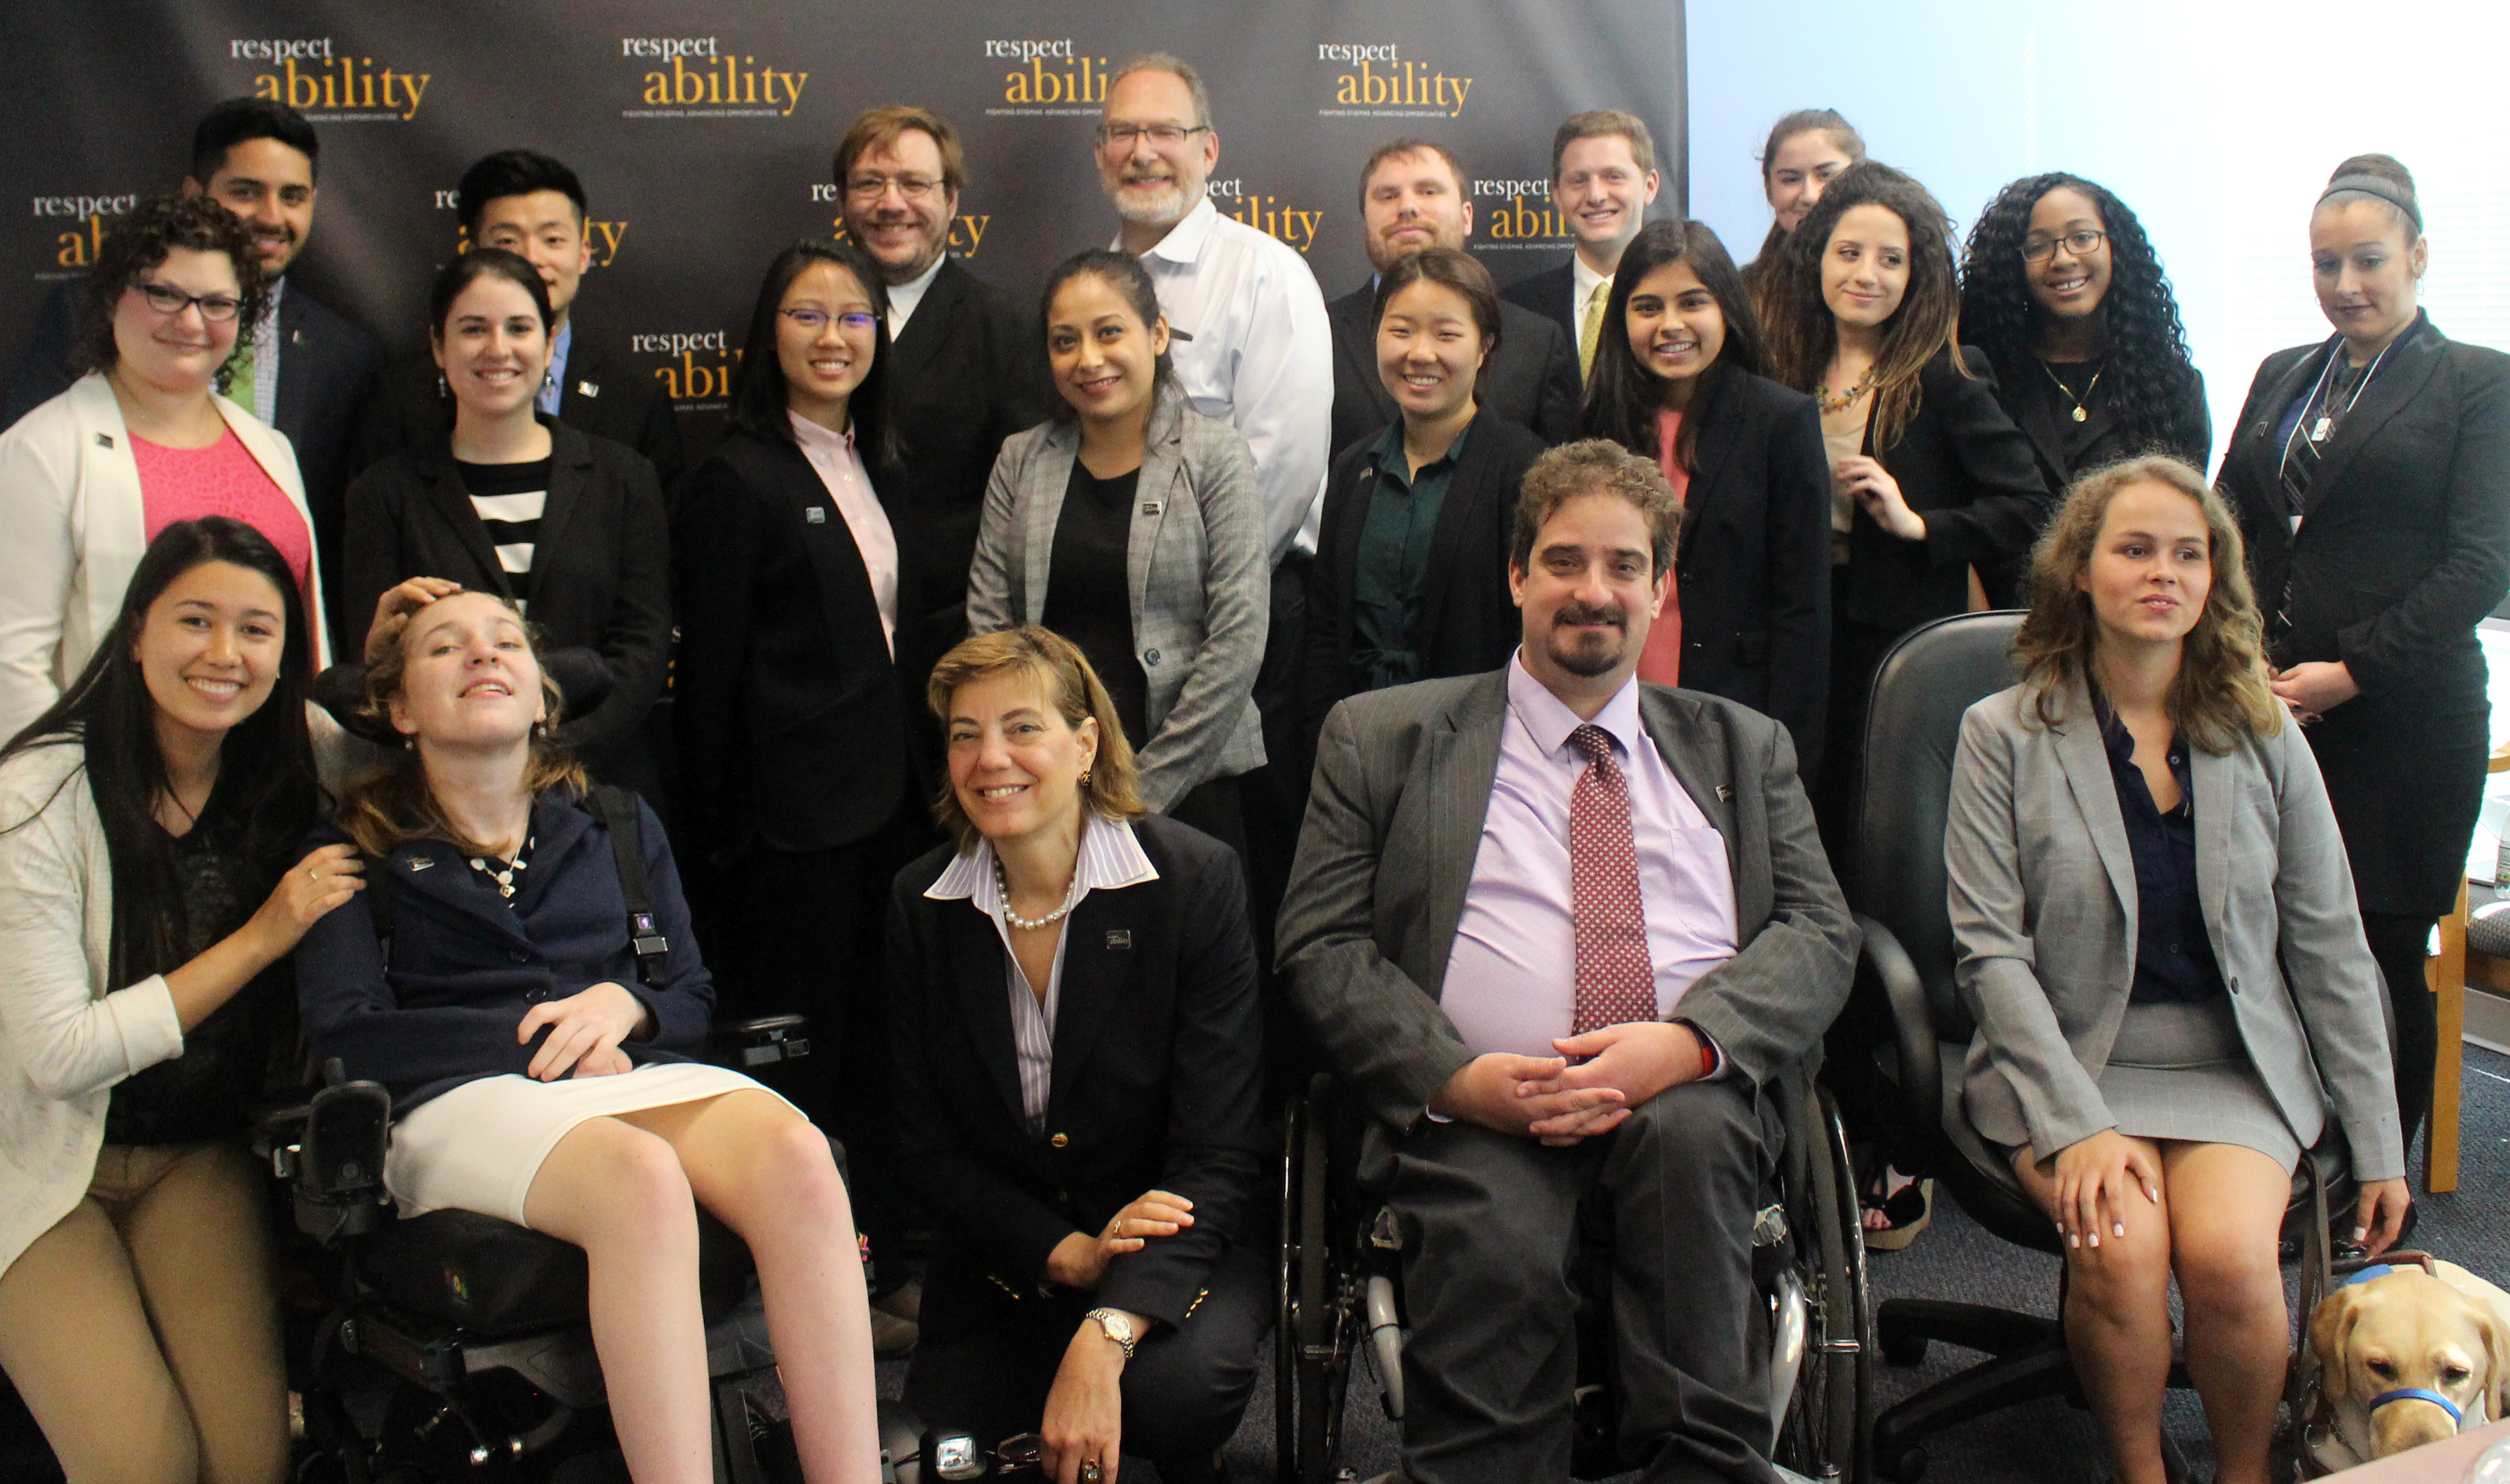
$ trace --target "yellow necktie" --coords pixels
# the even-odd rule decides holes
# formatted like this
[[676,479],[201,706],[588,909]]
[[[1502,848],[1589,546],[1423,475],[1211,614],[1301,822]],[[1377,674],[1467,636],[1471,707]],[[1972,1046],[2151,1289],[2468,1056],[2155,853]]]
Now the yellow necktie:
[[1590,379],[1599,341],[1607,302],[1612,286],[1611,280],[1597,283],[1585,306],[1579,336],[1579,362],[1581,382]]

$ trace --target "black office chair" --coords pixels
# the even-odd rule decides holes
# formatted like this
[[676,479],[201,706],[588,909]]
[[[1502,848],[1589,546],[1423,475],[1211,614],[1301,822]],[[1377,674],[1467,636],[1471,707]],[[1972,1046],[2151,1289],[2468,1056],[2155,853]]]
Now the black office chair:
[[[1976,1029],[1953,983],[1957,953],[1949,916],[1943,845],[1953,764],[1963,714],[1972,704],[2013,684],[2021,673],[2011,651],[2021,613],[1997,611],[1940,619],[1905,634],[1885,656],[1873,681],[1856,818],[1855,909],[1864,934],[1855,996],[1879,996],[1889,1008],[1892,1041],[1861,1049],[1883,1084],[1897,1091],[1893,1161],[1931,1173],[1973,1219],[2003,1241],[2062,1256],[2056,1232],[1999,1157],[1970,1127],[1960,1108],[1960,1065]],[[1924,1471],[1923,1439],[1961,1422],[2044,1396],[2081,1400],[2060,1320],[1978,1304],[1934,1299],[1891,1299],[1877,1312],[1881,1349],[1888,1364],[1914,1366],[1936,1340],[1986,1352],[1987,1358],[1899,1402],[1875,1419],[1870,1454],[1881,1476],[1907,1484]],[[2313,1307],[2330,1267],[2328,1209],[2349,1206],[2351,1193],[2341,1137],[2331,1131],[2298,1169],[2285,1247],[2302,1256],[2302,1314]],[[2165,1464],[2174,1478],[2187,1478],[2186,1462],[2165,1432]],[[2170,1385],[2188,1387],[2185,1371],[2174,1365]]]

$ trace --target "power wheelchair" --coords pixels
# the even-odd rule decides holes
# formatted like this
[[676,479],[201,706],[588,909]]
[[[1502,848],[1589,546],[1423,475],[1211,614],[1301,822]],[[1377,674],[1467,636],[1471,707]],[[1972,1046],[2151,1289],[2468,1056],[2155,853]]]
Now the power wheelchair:
[[[1389,1420],[1403,1419],[1401,1237],[1388,1209],[1362,1190],[1356,1177],[1358,1131],[1365,1113],[1318,1074],[1285,1119],[1278,1304],[1274,1336],[1277,1476],[1287,1484],[1333,1484],[1342,1477],[1347,1392],[1361,1355],[1380,1381]],[[1805,1074],[1793,1072],[1772,1085],[1782,1109],[1786,1147],[1774,1177],[1764,1186],[1754,1233],[1754,1272],[1764,1308],[1752,1332],[1768,1346],[1772,1457],[1784,1466],[1814,1480],[1862,1478],[1865,1422],[1871,1413],[1872,1315],[1857,1198],[1843,1128],[1829,1094]],[[1609,1309],[1598,1282],[1589,1282],[1578,1306],[1574,1473],[1580,1478],[1604,1478],[1628,1469],[1617,1450]],[[1588,1266],[1600,1270],[1600,1235],[1586,1239]]]

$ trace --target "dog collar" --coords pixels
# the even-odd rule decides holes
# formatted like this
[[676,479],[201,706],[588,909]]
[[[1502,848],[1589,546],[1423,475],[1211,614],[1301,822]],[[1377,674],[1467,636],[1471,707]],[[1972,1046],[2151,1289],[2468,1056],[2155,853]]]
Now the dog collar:
[[2392,1275],[2399,1270],[2390,1265],[2380,1264],[2365,1267],[2337,1280],[2335,1286],[2339,1288],[2373,1280]]
[[2441,1408],[2452,1418],[2453,1426],[2463,1425],[2463,1412],[2459,1406],[2442,1393],[2427,1389],[2410,1388],[2389,1390],[2377,1395],[2368,1402],[2368,1410],[2375,1412],[2385,1405],[2409,1399],[2428,1402]]

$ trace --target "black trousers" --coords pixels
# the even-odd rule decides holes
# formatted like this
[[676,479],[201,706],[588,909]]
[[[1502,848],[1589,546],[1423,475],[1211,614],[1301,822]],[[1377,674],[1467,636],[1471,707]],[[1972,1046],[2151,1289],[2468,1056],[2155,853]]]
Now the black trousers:
[[1763,1180],[1773,1168],[1781,1134],[1749,1083],[1729,1079],[1676,1086],[1644,1104],[1616,1130],[1571,1149],[1553,1149],[1468,1123],[1428,1122],[1397,1143],[1373,1130],[1363,1178],[1382,1189],[1404,1230],[1403,1277],[1411,1331],[1403,1361],[1407,1405],[1401,1462],[1411,1484],[1504,1484],[1570,1477],[1578,1342],[1576,1316],[1581,1205],[1600,1200],[1610,1233],[1610,1288],[1622,1455],[1651,1484],[1770,1483],[1766,1352],[1755,1353],[1750,1237]]
[[[1258,1376],[1258,1348],[1273,1319],[1273,1268],[1269,1255],[1253,1247],[1232,1246],[1213,1267],[1205,1293],[1179,1326],[1157,1325],[1140,1343],[1122,1377],[1122,1452],[1154,1461],[1164,1479],[1207,1477],[1207,1460],[1236,1432]],[[979,1333],[919,1343],[906,1380],[905,1402],[928,1427],[964,1428],[989,1448],[1007,1436],[1036,1430],[1064,1352],[1094,1304],[1094,1295],[1073,1292],[1054,1299],[986,1304],[989,1321]],[[927,1316],[938,1310],[928,1288]]]
[[2440,1046],[2436,997],[2430,992],[2425,973],[2426,947],[2437,918],[2364,912],[2363,921],[2368,943],[2385,980],[2393,1016],[2392,1047],[2401,1137],[2410,1154],[2417,1131],[2429,1112]]

